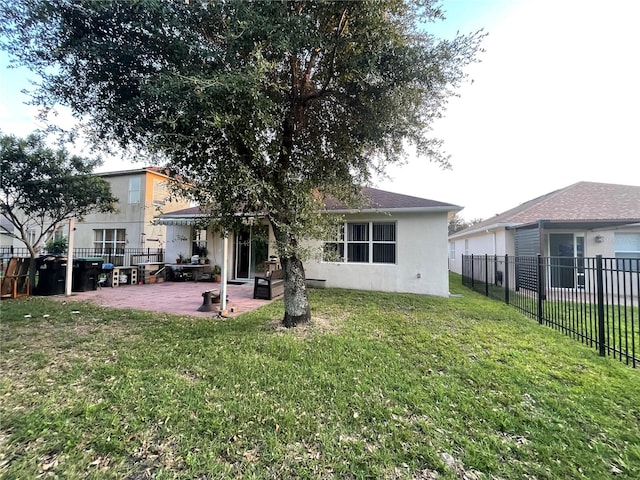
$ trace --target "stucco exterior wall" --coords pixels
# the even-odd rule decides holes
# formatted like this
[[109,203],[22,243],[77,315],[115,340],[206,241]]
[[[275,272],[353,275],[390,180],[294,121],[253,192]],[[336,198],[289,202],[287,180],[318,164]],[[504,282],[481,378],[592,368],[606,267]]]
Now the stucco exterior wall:
[[[449,240],[450,257],[449,266],[452,271],[461,274],[462,262],[462,254],[482,255],[486,254],[502,256],[506,254],[515,256],[515,240],[513,230],[502,229],[495,232],[495,250],[494,247],[492,233],[480,233],[463,238]],[[615,247],[615,233],[640,233],[640,226],[628,226],[608,229],[604,228],[588,229],[562,229],[546,230],[544,234],[547,251],[543,253],[548,256],[549,234],[569,233],[579,236],[584,236],[584,257],[594,257],[601,255],[606,258],[615,258],[616,254]],[[453,245],[455,245],[455,260],[451,254]],[[465,251],[465,240],[468,240],[468,249]]]
[[[345,221],[396,221],[396,235],[397,249],[396,264],[370,264],[327,262],[317,259],[312,259],[305,262],[306,278],[326,279],[326,288],[358,289],[376,291],[401,292],[447,296],[449,292],[447,254],[447,212],[438,213],[402,213],[391,216],[382,214],[364,214],[348,215]],[[320,242],[316,242],[315,246],[320,247]]]
[[[307,247],[316,254],[304,262],[306,277],[310,279],[323,279],[327,288],[357,289],[375,291],[402,292],[445,296],[449,296],[449,286],[447,256],[447,212],[423,213],[375,214],[354,214],[346,216],[345,222],[388,222],[392,221],[396,223],[396,264],[380,264],[333,262],[326,262],[321,259],[322,241],[307,242]],[[172,263],[180,252],[187,257],[191,252],[191,225],[167,225],[166,259]],[[221,264],[223,244],[218,231],[209,228],[207,232],[207,242],[208,256],[212,265]],[[234,254],[235,235],[230,234],[227,240],[227,263],[228,279],[233,279],[235,261]],[[269,233],[269,254],[276,254],[272,229]]]
[[[76,224],[74,244],[78,248],[86,248],[93,247],[95,229],[126,229],[126,248],[166,248],[167,239],[165,226],[155,225],[153,221],[155,216],[163,212],[187,208],[190,204],[184,199],[167,199],[162,205],[154,195],[154,182],[166,182],[168,177],[149,171],[135,171],[127,174],[117,175],[107,175],[103,177],[110,185],[112,194],[118,199],[116,213],[98,213],[90,214]],[[129,180],[134,177],[140,177],[140,202],[129,204]]]
[[483,255],[485,254],[502,256],[506,253],[512,255],[514,250],[512,232],[506,231],[503,227],[470,235],[465,238],[449,239],[449,269],[454,272],[460,274],[462,273],[462,255]]

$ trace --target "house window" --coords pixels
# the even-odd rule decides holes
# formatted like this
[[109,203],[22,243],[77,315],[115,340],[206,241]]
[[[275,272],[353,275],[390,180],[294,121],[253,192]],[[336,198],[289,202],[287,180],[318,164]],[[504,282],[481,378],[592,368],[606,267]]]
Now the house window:
[[344,224],[337,226],[333,233],[324,244],[323,249],[323,260],[330,262],[344,262]]
[[122,253],[126,245],[126,229],[94,229],[94,246],[95,250],[104,253],[111,252]]
[[619,259],[618,262],[618,268],[630,271],[640,271],[640,233],[615,233],[615,258]]
[[365,263],[368,262],[369,256],[369,249],[370,245],[369,238],[369,223],[347,223],[347,262]]
[[130,204],[140,204],[141,181],[141,177],[133,177],[129,179],[129,183],[128,202]]
[[373,263],[383,263],[396,264],[396,223],[371,223],[372,231]]
[[59,227],[55,229],[52,235],[52,238],[55,240],[59,240],[63,238],[65,238],[64,231],[65,230],[61,227]]
[[28,231],[28,240],[30,245],[34,245],[34,244],[36,240],[36,233],[35,229],[32,229]]
[[355,222],[342,224],[333,238],[324,243],[324,261],[335,261],[351,263],[363,263],[396,264],[396,224],[392,222]]
[[455,260],[456,256],[456,245],[455,241],[450,243],[450,258],[451,260]]

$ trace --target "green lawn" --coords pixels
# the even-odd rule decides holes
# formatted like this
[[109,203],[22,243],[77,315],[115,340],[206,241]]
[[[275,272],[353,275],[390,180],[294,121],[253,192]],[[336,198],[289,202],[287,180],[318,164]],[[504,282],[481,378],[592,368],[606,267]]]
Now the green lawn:
[[8,479],[54,478],[173,479],[261,478],[502,479],[640,479],[640,369],[632,369],[518,313],[515,309],[462,288],[458,276],[452,276],[452,290],[464,296],[450,299],[351,291],[315,290],[311,295],[315,320],[311,326],[287,331],[277,326],[283,303],[278,302],[233,320],[212,320],[109,309],[86,304],[58,302],[43,298],[4,301],[1,305],[0,436],[0,477]]

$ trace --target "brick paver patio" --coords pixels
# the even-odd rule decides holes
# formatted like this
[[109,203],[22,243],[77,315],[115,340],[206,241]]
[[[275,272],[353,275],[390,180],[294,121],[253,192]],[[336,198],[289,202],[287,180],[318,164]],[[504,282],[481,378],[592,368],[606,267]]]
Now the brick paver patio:
[[[214,312],[201,312],[197,310],[204,303],[202,294],[205,290],[220,289],[220,283],[187,281],[185,282],[166,282],[154,284],[134,285],[123,285],[116,287],[103,287],[94,291],[80,292],[73,292],[70,297],[59,295],[51,298],[74,301],[89,301],[104,306],[118,308],[129,308],[133,309],[203,317],[213,317],[217,315],[217,304]],[[227,317],[232,317],[248,311],[254,310],[272,301],[253,298],[253,282],[240,285],[227,285]]]

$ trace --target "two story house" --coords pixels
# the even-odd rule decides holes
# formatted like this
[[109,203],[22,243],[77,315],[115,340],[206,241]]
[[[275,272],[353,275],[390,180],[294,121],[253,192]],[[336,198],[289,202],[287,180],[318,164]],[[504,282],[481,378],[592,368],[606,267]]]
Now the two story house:
[[169,177],[159,168],[148,167],[139,169],[102,173],[96,174],[109,182],[113,196],[119,199],[116,213],[94,213],[77,220],[73,246],[78,249],[92,249],[97,254],[109,255],[109,260],[116,265],[122,265],[128,262],[123,250],[141,249],[164,249],[166,245],[166,227],[153,221],[156,216],[164,212],[189,207],[189,202],[171,195],[169,187]]

